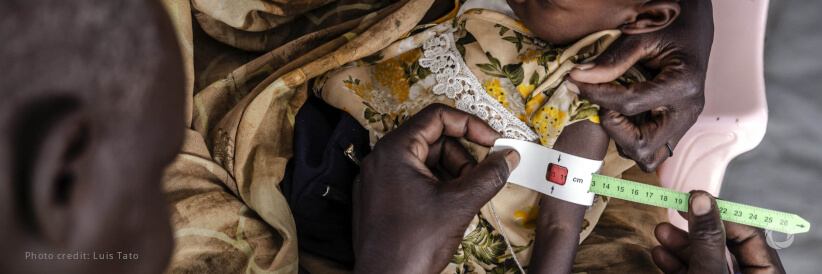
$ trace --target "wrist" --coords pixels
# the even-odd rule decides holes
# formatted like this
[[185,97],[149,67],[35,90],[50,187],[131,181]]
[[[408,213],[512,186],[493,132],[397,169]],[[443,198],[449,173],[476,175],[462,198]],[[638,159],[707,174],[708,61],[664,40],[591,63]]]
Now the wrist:
[[544,194],[540,206],[540,215],[537,222],[536,235],[529,273],[570,273],[579,243],[581,225],[585,211],[588,207],[559,200]]
[[546,231],[550,231],[562,233],[567,232],[573,232],[578,234],[584,218],[584,214],[588,207],[581,205],[563,201],[546,195],[543,195],[540,205],[539,216],[537,220],[537,227]]

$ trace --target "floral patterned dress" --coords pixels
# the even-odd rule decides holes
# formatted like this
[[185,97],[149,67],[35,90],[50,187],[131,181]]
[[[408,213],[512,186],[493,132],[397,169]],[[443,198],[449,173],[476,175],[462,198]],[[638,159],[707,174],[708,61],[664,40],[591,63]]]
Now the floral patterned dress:
[[[549,45],[537,38],[519,21],[494,11],[474,9],[444,23],[418,26],[403,39],[374,54],[336,69],[317,79],[314,86],[315,94],[331,105],[349,113],[371,132],[372,144],[426,106],[435,103],[447,104],[478,116],[506,137],[537,142],[552,148],[565,126],[581,121],[599,122],[598,106],[578,97],[565,87],[565,77],[573,67],[598,55],[621,34],[616,29],[594,33],[567,47]],[[498,221],[488,205],[484,206],[471,223],[457,252],[443,273],[518,273],[513,255],[527,268],[533,247],[540,194],[532,190],[509,183],[493,200]],[[580,240],[584,240],[599,218],[607,203],[606,197],[597,197],[585,215]],[[617,174],[605,174],[610,170],[621,171],[607,166],[630,166],[633,162],[606,156],[602,174],[613,176]],[[625,84],[644,80],[640,73],[632,69],[615,82]],[[484,158],[488,150],[464,140],[464,145],[479,159]],[[511,254],[500,231],[501,225],[516,254]]]

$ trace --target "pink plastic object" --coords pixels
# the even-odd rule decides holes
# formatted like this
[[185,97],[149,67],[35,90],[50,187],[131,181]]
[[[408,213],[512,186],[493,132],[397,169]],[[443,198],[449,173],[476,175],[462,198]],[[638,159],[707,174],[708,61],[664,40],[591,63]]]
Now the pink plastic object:
[[[708,68],[705,93],[706,101],[704,110],[696,123],[681,140],[674,151],[674,157],[666,161],[660,168],[658,172],[663,187],[685,192],[697,189],[705,190],[716,196],[719,192],[727,165],[731,159],[744,152],[750,151],[760,143],[765,134],[768,116],[763,75],[763,52],[768,4],[769,0],[723,0],[713,2],[715,29],[715,36]],[[687,222],[673,210],[669,210],[669,217],[672,223],[687,230]]]

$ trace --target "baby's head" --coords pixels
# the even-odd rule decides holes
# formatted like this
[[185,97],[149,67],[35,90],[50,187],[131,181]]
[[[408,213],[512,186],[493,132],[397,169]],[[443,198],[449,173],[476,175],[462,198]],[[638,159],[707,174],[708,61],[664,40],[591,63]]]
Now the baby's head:
[[[0,273],[158,273],[163,271],[169,259],[173,242],[167,207],[160,185],[162,173],[178,152],[183,138],[183,75],[180,54],[170,21],[157,0],[83,0],[61,1],[35,0],[2,0],[0,4],[0,96],[0,239],[4,244],[0,254]],[[120,255],[135,254],[125,258]]]
[[569,44],[597,31],[609,29],[618,29],[627,34],[637,34],[655,31],[667,27],[678,15],[680,10],[678,0],[507,0],[508,4],[524,25],[540,38],[552,44]]

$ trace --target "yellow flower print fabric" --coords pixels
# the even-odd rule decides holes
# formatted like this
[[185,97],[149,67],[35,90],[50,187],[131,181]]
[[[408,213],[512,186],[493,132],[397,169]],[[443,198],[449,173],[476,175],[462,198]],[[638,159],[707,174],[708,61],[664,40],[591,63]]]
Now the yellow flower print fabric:
[[314,89],[316,95],[337,108],[344,109],[358,120],[371,134],[372,144],[384,135],[398,126],[412,115],[428,105],[435,103],[453,104],[453,100],[430,93],[430,89],[437,83],[430,70],[420,66],[418,60],[421,55],[420,45],[438,34],[445,33],[449,28],[448,23],[417,28],[408,36],[380,51],[331,71],[315,80]]
[[539,207],[537,206],[526,206],[524,209],[518,210],[514,212],[514,219],[517,223],[519,225],[526,229],[535,229],[538,215],[538,211]]
[[[373,143],[427,105],[441,103],[454,106],[454,101],[446,96],[436,95],[432,90],[437,83],[436,76],[432,71],[420,65],[419,59],[423,54],[422,44],[438,35],[454,35],[454,47],[486,93],[509,112],[534,130],[543,145],[552,147],[565,127],[580,121],[598,122],[598,106],[578,97],[564,86],[566,75],[577,64],[591,59],[600,53],[621,34],[615,30],[595,33],[568,47],[556,47],[539,40],[518,21],[499,13],[486,10],[471,10],[443,24],[419,26],[406,37],[386,48],[369,56],[332,71],[316,80],[314,87],[315,94],[331,105],[347,111],[369,129]],[[443,273],[493,273],[517,269],[511,257],[515,256],[525,266],[529,265],[533,244],[540,194],[527,188],[509,184],[493,200],[500,223],[514,249],[514,255],[509,252],[488,204],[483,208],[472,221],[456,254]],[[586,212],[580,237],[582,242],[596,224],[608,200],[596,198],[593,206]],[[615,176],[632,165],[621,162],[613,151],[609,151],[602,170],[604,175]],[[645,80],[636,70],[631,70],[616,82],[624,84]],[[463,142],[478,160],[484,157],[487,151],[467,142]]]
[[[510,111],[534,129],[543,145],[552,147],[565,126],[584,120],[599,122],[598,112],[599,107],[577,96],[565,87],[565,76],[578,63],[587,61],[600,53],[621,34],[615,30],[597,32],[568,47],[557,47],[549,45],[533,35],[518,21],[492,11],[482,10],[472,10],[467,12],[457,20],[456,45],[468,65],[489,94]],[[639,72],[632,69],[616,82],[626,84],[644,80]]]

